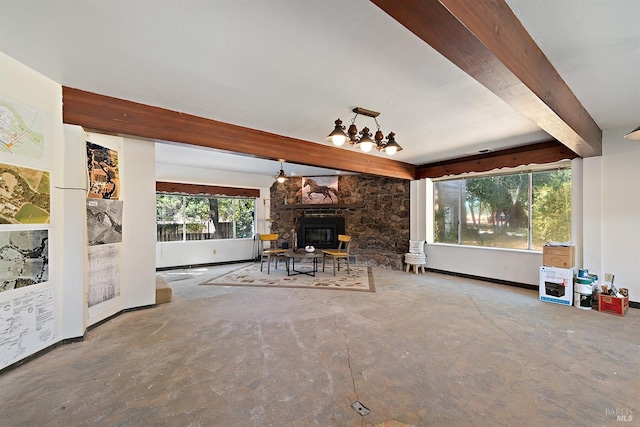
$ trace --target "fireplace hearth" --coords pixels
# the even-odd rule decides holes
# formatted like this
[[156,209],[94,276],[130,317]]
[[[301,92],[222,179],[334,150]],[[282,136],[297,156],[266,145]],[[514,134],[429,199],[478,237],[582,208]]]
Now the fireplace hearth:
[[297,246],[301,248],[310,245],[319,249],[338,248],[338,234],[345,234],[345,219],[342,217],[332,217],[324,218],[304,217],[299,219],[299,224],[297,236]]

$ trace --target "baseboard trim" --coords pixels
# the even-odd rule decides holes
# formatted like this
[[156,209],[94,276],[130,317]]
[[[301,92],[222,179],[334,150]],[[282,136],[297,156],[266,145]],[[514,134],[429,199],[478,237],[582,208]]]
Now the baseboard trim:
[[89,331],[103,324],[108,321],[113,319],[119,316],[124,313],[129,312],[148,309],[156,307],[156,304],[150,304],[150,305],[128,308],[121,310],[91,325],[86,328],[86,331]]
[[540,288],[538,286],[516,282],[499,279],[492,278],[473,275],[462,273],[452,272],[444,270],[440,270],[431,268],[426,268],[427,271],[459,277],[476,280],[479,280],[498,284],[512,286],[532,290],[537,290]]
[[[167,271],[179,269],[187,269],[205,267],[234,264],[252,262],[256,261],[255,257],[250,259],[230,261],[213,263],[193,264],[177,266],[165,267],[156,268],[156,272]],[[259,257],[258,260],[259,262]]]
[[156,307],[156,303],[151,305],[149,305],[124,309],[94,324],[87,327],[83,335],[81,336],[63,339],[40,350],[1,369],[0,370],[0,376],[24,364],[34,360],[44,355],[60,346],[84,341],[86,336],[87,332],[124,313],[147,309]]
[[36,352],[5,367],[0,370],[0,376],[22,365],[40,357],[48,353],[58,347],[64,345],[84,341],[86,335],[82,335],[82,336],[64,339],[48,346]]

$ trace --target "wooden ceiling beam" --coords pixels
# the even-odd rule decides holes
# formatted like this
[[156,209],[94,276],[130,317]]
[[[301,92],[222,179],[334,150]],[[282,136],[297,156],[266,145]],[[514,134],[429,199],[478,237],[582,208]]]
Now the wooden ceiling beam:
[[602,132],[597,125],[530,36],[504,0],[370,0],[376,5],[441,54],[563,144],[582,157],[598,156],[602,154]]
[[579,156],[564,145],[554,140],[546,142],[497,151],[481,155],[467,156],[462,158],[428,164],[419,166],[416,172],[416,179],[431,178],[439,178],[473,172],[487,172],[495,169],[557,162],[563,160],[575,158]]
[[416,165],[288,137],[230,124],[196,116],[97,94],[63,86],[63,122],[81,126],[88,130],[123,136],[160,141],[170,141],[249,155],[255,157],[273,160],[283,159],[287,162],[352,172],[404,179],[414,179]]

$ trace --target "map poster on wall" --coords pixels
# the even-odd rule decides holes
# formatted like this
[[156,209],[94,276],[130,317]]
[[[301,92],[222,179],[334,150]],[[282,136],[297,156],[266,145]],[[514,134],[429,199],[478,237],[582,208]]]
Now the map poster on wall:
[[120,295],[120,286],[119,261],[120,255],[119,244],[91,246],[88,249],[88,306],[89,308],[113,299]]
[[118,164],[118,152],[87,141],[87,163],[89,179],[89,198],[106,199],[118,200],[120,195],[120,184]]
[[50,176],[48,172],[44,171],[0,163],[0,224],[48,224],[50,217]]
[[0,302],[0,369],[5,367],[53,343],[55,339],[55,313],[54,288],[28,292],[27,294]]
[[42,159],[44,151],[44,115],[37,110],[20,103],[11,101],[8,97],[0,95],[0,152],[8,153],[36,159]]
[[86,207],[87,213],[87,225],[88,245],[92,246],[105,244],[118,243],[122,241],[122,224],[123,202],[115,200],[87,199]]
[[0,292],[28,286],[49,280],[49,271],[48,230],[22,230],[18,231],[6,231],[0,232]]

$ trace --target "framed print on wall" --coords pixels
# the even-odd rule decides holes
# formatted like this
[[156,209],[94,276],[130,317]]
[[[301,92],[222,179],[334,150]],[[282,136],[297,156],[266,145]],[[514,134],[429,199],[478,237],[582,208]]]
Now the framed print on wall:
[[338,180],[338,176],[329,176],[325,177],[302,177],[302,204],[335,204],[339,202]]

